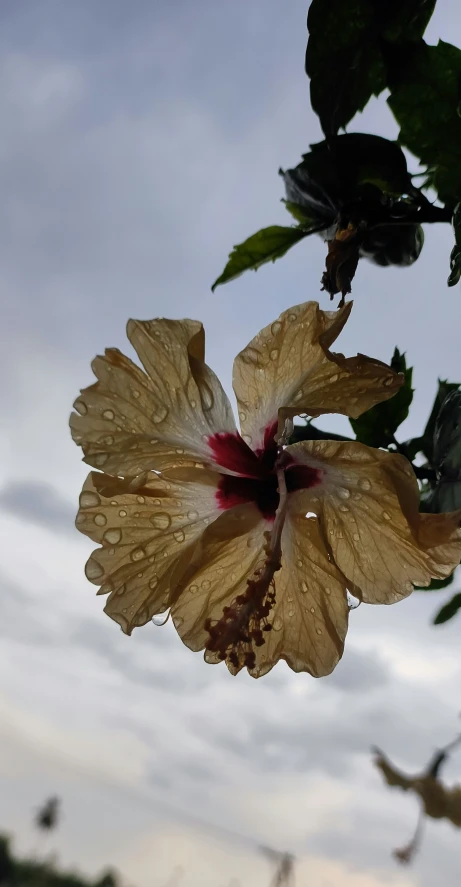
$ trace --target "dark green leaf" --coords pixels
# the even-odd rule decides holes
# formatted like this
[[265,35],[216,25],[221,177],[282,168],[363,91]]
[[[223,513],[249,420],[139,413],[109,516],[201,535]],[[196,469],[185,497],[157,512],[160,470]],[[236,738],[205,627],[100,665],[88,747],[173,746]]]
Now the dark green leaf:
[[458,593],[446,604],[442,607],[434,619],[434,624],[437,625],[445,623],[454,617],[461,608],[461,593]]
[[412,369],[406,367],[405,355],[396,348],[390,366],[397,372],[404,373],[404,383],[397,393],[388,401],[378,404],[363,414],[357,419],[349,419],[358,441],[372,447],[387,447],[393,441],[396,430],[407,417],[413,397],[412,380]]
[[213,284],[212,291],[219,285],[239,277],[246,270],[256,270],[263,264],[281,258],[293,246],[312,232],[300,227],[292,227],[272,226],[261,230],[250,237],[243,243],[235,246],[229,257],[229,260],[222,274]]
[[319,223],[319,219],[315,217],[312,213],[310,213],[306,206],[288,200],[282,199],[286,209],[299,224],[300,227],[305,228],[310,231],[311,228]]
[[442,404],[446,397],[451,391],[457,391],[460,387],[461,383],[453,383],[438,379],[438,389],[431,412],[422,437],[411,442],[412,444],[420,443],[416,452],[422,452],[431,466],[433,461],[434,434],[437,420]]
[[448,393],[441,406],[435,423],[433,453],[433,466],[445,477],[458,480],[461,476],[461,391],[455,390]]
[[326,135],[335,134],[351,120],[357,112],[363,109],[372,95],[377,95],[386,87],[386,75],[382,57],[377,47],[377,39],[379,35],[378,15],[371,0],[313,0],[309,9],[308,20],[309,38],[306,55],[306,72],[311,80],[310,91],[312,108],[319,116],[322,128]]
[[461,120],[458,113],[459,99],[459,88],[461,80],[461,50],[450,44],[440,41],[437,46],[428,46],[422,40],[403,49],[394,50],[386,55],[388,70],[388,79],[391,92],[388,102],[400,126],[399,140],[415,154],[428,169],[427,183],[435,188],[441,201],[452,206],[461,198]]
[[459,203],[454,210],[452,222],[455,236],[455,245],[452,250],[450,258],[450,274],[448,280],[448,285],[452,286],[458,283],[461,277],[461,203]]
[[319,429],[310,422],[308,422],[304,425],[295,425],[292,433],[288,442],[291,444],[307,440],[326,440],[349,441],[352,439],[342,435]]
[[351,120],[357,112],[363,109],[373,94],[377,95],[386,87],[386,71],[382,53],[383,40],[390,41],[394,44],[417,40],[421,38],[435,5],[435,0],[348,0],[313,0],[309,9],[308,18],[309,38],[306,55],[306,72],[311,80],[311,105],[319,117],[325,135],[334,135]]
[[423,587],[415,586],[415,589],[425,592],[433,591],[443,589],[449,586],[453,582],[454,576],[454,572],[443,580],[433,579],[428,587]]

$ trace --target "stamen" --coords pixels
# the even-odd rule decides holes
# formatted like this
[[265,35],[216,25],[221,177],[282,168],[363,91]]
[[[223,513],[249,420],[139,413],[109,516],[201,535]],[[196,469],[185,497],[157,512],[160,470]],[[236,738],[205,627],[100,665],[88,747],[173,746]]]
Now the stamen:
[[279,501],[272,530],[265,533],[266,543],[264,547],[265,559],[263,565],[256,570],[252,578],[248,579],[245,592],[237,596],[229,606],[224,607],[222,617],[214,623],[209,618],[204,625],[210,636],[205,649],[217,654],[219,659],[225,660],[237,670],[246,667],[251,671],[256,665],[255,647],[263,646],[265,642],[264,634],[272,630],[272,624],[267,621],[276,600],[275,573],[281,569],[281,538],[287,510],[287,488],[285,476],[286,459],[282,443],[278,443],[275,467],[279,497]]

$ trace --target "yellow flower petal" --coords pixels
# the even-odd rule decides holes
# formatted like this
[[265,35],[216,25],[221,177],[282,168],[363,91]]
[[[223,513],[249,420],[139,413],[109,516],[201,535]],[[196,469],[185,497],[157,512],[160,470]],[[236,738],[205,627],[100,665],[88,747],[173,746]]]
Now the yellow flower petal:
[[125,633],[130,634],[134,627],[145,624],[156,614],[166,611],[171,602],[171,594],[190,559],[197,540],[218,513],[215,496],[219,475],[207,470],[188,469],[180,479],[164,478],[152,474],[133,492],[129,492],[129,483],[95,472],[89,474],[80,496],[80,507],[76,520],[77,528],[102,546],[93,552],[86,565],[86,577],[100,587],[100,594],[110,593],[105,609],[106,613],[120,624]]
[[404,457],[373,449],[355,442],[307,441],[286,448],[292,458],[323,472],[319,486],[292,494],[299,512],[313,511],[318,515],[324,539],[337,565],[348,581],[348,588],[366,603],[392,603],[410,594],[414,585],[428,586],[431,578],[447,577],[459,563],[461,556],[461,531],[459,527],[461,512],[449,516],[437,515],[420,515],[417,509],[419,498],[417,482],[410,464]]
[[348,359],[327,350],[339,334],[350,313],[352,302],[335,312],[322,312],[316,302],[307,302],[284,311],[277,320],[262,330],[234,360],[233,384],[238,403],[242,433],[255,449],[262,446],[266,429],[270,428],[278,419],[305,413],[314,417],[326,412],[339,413],[355,418],[375,404],[391,397],[402,385],[403,377],[395,373],[385,364],[361,355]]
[[98,382],[82,391],[74,405],[77,412],[72,414],[70,422],[73,439],[82,447],[87,463],[112,475],[133,476],[147,470],[159,470],[177,465],[212,462],[212,454],[207,444],[207,437],[216,432],[235,432],[236,426],[229,402],[216,376],[204,362],[204,334],[202,325],[195,321],[156,320],[143,322],[131,320],[127,326],[128,335],[146,370],[146,374],[117,349],[110,349],[93,361],[92,367]]
[[[248,669],[253,678],[267,674],[280,659],[284,659],[294,671],[305,671],[315,676],[327,675],[332,671],[342,654],[347,630],[348,610],[344,577],[329,560],[316,521],[294,515],[287,518],[282,537],[282,569],[275,574],[275,604],[265,622],[272,630],[261,630],[264,644],[233,645],[238,654],[238,664],[232,661],[232,635],[229,640],[226,662],[230,671],[235,674],[245,665],[245,651],[254,653],[254,665]],[[206,648],[211,637],[206,622],[219,623],[226,607],[235,610],[240,629],[247,630],[249,624],[243,619],[244,610],[235,600],[247,591],[247,583],[264,563],[265,533],[270,526],[250,504],[222,515],[204,534],[181,581],[181,590],[171,610],[174,623],[184,643],[194,651]],[[207,649],[205,657],[208,662],[218,662],[220,658],[216,652]]]

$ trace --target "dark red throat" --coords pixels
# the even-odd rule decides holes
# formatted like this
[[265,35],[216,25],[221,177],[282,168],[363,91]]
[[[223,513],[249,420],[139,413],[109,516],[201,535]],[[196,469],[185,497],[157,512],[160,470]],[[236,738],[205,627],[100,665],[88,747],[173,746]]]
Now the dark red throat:
[[[235,472],[235,475],[222,474],[216,496],[219,506],[223,510],[246,503],[254,502],[264,518],[268,520],[274,520],[279,501],[278,486],[275,465],[277,454],[277,445],[274,438],[277,428],[277,422],[266,429],[264,440],[264,446],[254,452],[238,433],[219,433],[210,437],[209,441],[216,463],[226,469]],[[321,472],[308,466],[298,464],[286,453],[285,479],[288,492],[311,488],[321,482]]]

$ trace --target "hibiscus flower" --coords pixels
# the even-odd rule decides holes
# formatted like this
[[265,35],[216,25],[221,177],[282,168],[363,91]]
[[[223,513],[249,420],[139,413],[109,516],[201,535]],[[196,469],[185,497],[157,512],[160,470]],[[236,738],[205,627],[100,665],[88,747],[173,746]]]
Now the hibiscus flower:
[[293,669],[319,676],[330,673],[343,653],[349,611],[347,589],[366,603],[392,603],[408,595],[415,585],[423,586],[452,572],[461,556],[460,515],[419,515],[419,490],[410,463],[402,457],[354,443],[311,441],[285,446],[286,423],[296,414],[340,413],[353,418],[396,392],[403,380],[385,364],[361,355],[348,359],[329,350],[350,314],[351,303],[333,312],[322,312],[314,301],[287,310],[274,323],[262,330],[235,359],[233,382],[238,405],[241,432],[237,428],[229,402],[214,372],[204,363],[204,332],[201,323],[189,320],[129,321],[127,331],[145,372],[115,348],[94,360],[92,367],[98,381],[81,392],[70,420],[73,438],[83,449],[85,462],[102,471],[91,472],[83,487],[76,523],[79,530],[101,545],[86,564],[86,576],[109,596],[104,610],[127,632],[168,611],[184,643],[193,650],[204,650],[207,662],[225,661],[233,674],[246,666],[253,677],[264,675],[281,658]]

